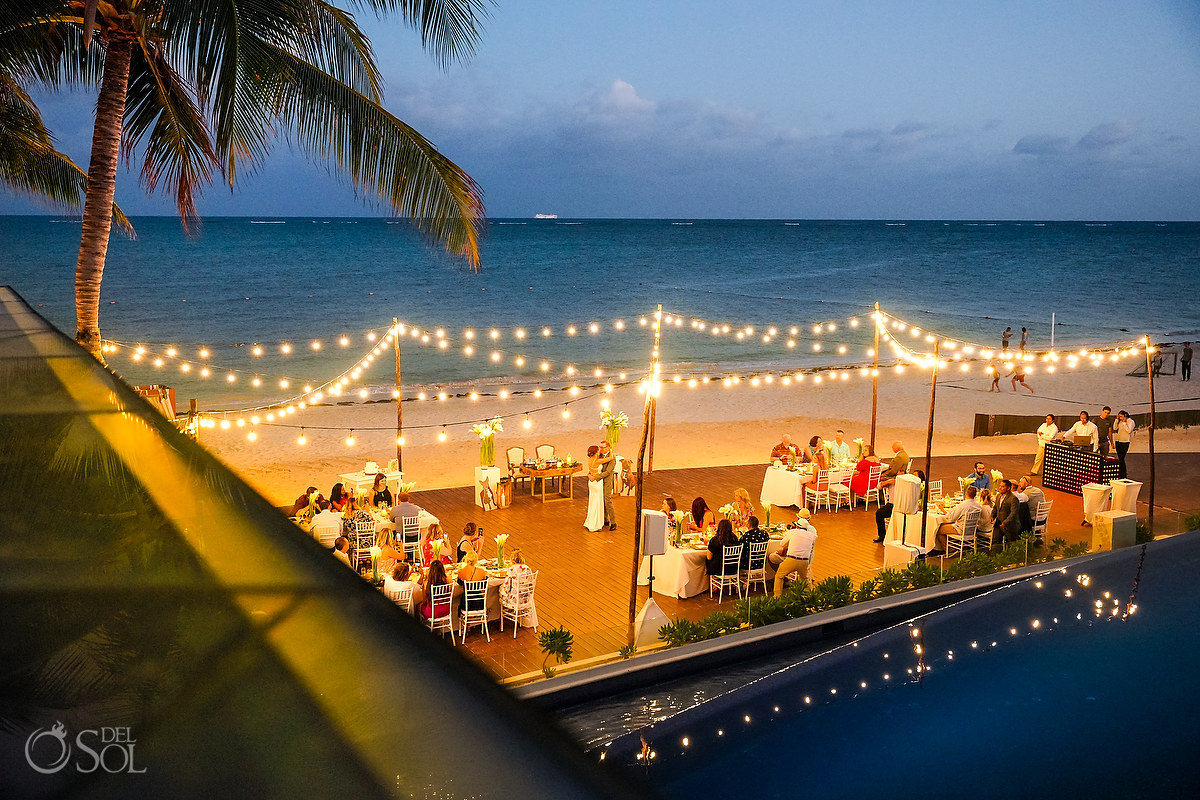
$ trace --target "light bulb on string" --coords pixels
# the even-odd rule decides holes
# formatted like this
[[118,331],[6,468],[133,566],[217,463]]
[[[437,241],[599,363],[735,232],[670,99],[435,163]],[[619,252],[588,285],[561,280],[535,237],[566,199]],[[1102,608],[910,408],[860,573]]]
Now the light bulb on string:
[[527,415],[523,420],[522,424],[525,429],[528,429],[532,427],[532,421]]
[[307,439],[304,432],[304,428],[301,428],[301,431],[297,439],[297,445],[303,446],[307,444]]
[[447,433],[444,425],[438,434],[437,438],[439,442],[445,442],[447,439]]
[[353,432],[352,428],[344,441],[347,447],[351,447],[355,446],[356,441]]

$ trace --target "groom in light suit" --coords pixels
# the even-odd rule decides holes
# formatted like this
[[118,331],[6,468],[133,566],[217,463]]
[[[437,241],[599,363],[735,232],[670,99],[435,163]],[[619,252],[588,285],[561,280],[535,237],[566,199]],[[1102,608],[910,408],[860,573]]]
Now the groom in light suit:
[[597,471],[599,476],[603,481],[604,515],[604,524],[608,525],[608,529],[612,531],[617,529],[612,498],[615,488],[615,455],[611,450],[608,441],[602,441],[599,445],[600,449],[598,466]]

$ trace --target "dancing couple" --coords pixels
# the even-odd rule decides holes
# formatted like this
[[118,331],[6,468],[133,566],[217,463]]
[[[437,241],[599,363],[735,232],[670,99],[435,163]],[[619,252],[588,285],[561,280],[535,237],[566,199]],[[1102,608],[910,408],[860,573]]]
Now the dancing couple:
[[617,528],[611,495],[615,492],[615,475],[616,457],[607,441],[603,441],[598,445],[593,445],[588,448],[588,478],[589,498],[587,516],[584,524],[587,529],[594,532],[606,527],[611,531]]

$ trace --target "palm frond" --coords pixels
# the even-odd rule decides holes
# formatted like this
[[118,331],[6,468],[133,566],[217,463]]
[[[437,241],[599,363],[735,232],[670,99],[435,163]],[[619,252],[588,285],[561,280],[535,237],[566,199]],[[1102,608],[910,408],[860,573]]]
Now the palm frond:
[[372,8],[380,15],[392,12],[398,13],[405,22],[420,33],[423,47],[430,52],[441,66],[445,67],[455,62],[468,60],[473,54],[482,33],[481,24],[487,16],[487,9],[490,4],[484,0],[353,0],[354,4]]

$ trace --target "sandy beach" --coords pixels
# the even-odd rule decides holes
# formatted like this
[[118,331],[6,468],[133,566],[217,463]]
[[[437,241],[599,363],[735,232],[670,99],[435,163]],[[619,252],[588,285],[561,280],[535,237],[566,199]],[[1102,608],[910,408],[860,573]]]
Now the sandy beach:
[[[841,427],[849,440],[870,437],[871,380],[852,371],[845,380],[825,374],[818,384],[811,375],[786,387],[777,379],[753,387],[748,379],[728,388],[716,382],[692,388],[668,380],[658,401],[654,462],[656,469],[763,463],[783,432],[803,441],[817,433],[829,439]],[[604,393],[602,389],[583,390],[568,407],[568,419],[560,406],[530,414],[531,428],[521,425],[526,413],[572,399],[566,392],[546,392],[541,396],[454,398],[404,403],[404,480],[416,482],[418,490],[470,485],[478,458],[478,440],[469,425],[493,416],[504,416],[504,431],[496,439],[496,464],[504,466],[504,448],[522,445],[530,453],[537,444],[552,443],[560,454],[583,458],[588,445],[600,441],[599,416],[603,397],[630,417],[630,428],[623,430],[617,452],[636,455],[644,399],[633,384]],[[327,493],[340,474],[361,470],[368,459],[383,464],[395,456],[395,403],[355,403],[308,408],[288,418],[288,425],[305,426],[306,445],[298,445],[299,428],[257,425],[255,442],[248,441],[245,429],[204,429],[200,441],[276,505],[288,504],[309,484]],[[1138,415],[1148,410],[1147,380],[1126,375],[1136,365],[1129,359],[1101,366],[1032,374],[1027,380],[1037,393],[1012,392],[1006,379],[1001,394],[987,392],[990,381],[977,370],[964,374],[954,367],[941,371],[936,400],[934,455],[1034,452],[1034,433],[978,439],[971,438],[975,413],[1043,415],[1052,412],[1073,422],[1080,409],[1098,413],[1103,404]],[[924,456],[930,394],[930,372],[910,367],[899,373],[889,368],[880,375],[877,441],[882,452],[897,438],[914,458]],[[1156,401],[1158,410],[1189,408],[1196,392],[1173,375],[1156,381]],[[1181,429],[1156,431],[1156,451],[1179,452],[1200,450],[1200,431]],[[1145,431],[1136,432],[1131,452],[1147,451]],[[353,428],[355,445],[349,448],[344,441]],[[437,440],[444,424],[448,439]]]

